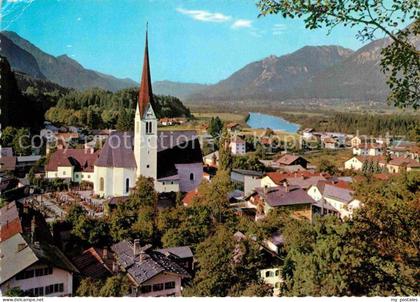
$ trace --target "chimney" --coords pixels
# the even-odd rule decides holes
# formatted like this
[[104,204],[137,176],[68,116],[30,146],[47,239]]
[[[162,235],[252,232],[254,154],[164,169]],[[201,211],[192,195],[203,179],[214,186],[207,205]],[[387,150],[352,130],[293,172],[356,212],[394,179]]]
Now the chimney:
[[25,243],[18,243],[17,246],[17,252],[19,252],[23,250],[25,247],[26,249],[27,244]]
[[113,261],[112,266],[112,270],[114,273],[118,273],[119,269],[117,264],[116,261]]
[[133,252],[134,256],[140,255],[139,254],[141,250],[140,241],[139,239],[135,239],[134,241],[133,248]]
[[286,180],[283,184],[285,191],[285,192],[289,192],[289,188]]
[[145,252],[147,251],[141,250],[139,254],[139,261],[140,263],[144,261],[149,258],[149,255]]
[[34,243],[35,236],[35,232],[36,224],[35,217],[33,217],[31,221],[31,242]]

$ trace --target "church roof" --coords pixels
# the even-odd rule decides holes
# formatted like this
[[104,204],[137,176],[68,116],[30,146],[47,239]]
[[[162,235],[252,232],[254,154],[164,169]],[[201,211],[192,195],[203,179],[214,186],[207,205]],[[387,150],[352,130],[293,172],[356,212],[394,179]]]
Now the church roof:
[[104,145],[102,149],[99,158],[95,161],[95,166],[102,167],[108,167],[131,168],[137,168],[136,163],[133,151],[133,137],[132,133],[128,132],[115,132],[109,136]]
[[146,38],[145,47],[144,60],[140,87],[138,101],[139,110],[140,114],[140,118],[142,118],[149,104],[153,105],[153,95],[151,82],[150,67],[149,63],[148,42],[148,34],[146,30]]
[[[177,170],[175,165],[179,164],[202,163],[202,154],[200,144],[195,131],[158,131],[157,174],[158,179],[169,177],[177,174]],[[112,167],[133,168],[137,168],[133,150],[133,134],[130,132],[114,132],[109,136],[102,149],[99,158],[95,161],[95,166],[104,167]]]

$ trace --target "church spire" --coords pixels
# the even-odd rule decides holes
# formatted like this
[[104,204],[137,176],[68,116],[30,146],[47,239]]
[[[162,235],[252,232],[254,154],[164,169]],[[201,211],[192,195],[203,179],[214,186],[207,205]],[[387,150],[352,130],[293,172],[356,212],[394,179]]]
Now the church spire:
[[149,61],[148,44],[148,26],[146,22],[146,33],[145,48],[143,68],[138,101],[140,116],[142,118],[149,103],[153,106],[153,95],[151,81]]

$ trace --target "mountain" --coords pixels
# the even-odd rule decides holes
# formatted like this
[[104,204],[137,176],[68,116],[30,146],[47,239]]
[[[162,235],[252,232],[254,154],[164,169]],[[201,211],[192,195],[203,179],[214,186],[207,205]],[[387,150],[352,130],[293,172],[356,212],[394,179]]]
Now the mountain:
[[[350,56],[337,64],[318,73],[306,83],[297,89],[290,92],[290,97],[301,98],[333,98],[359,100],[385,100],[389,92],[389,89],[386,83],[386,75],[382,73],[380,65],[381,55],[381,50],[392,41],[388,38],[373,41],[358,50]],[[420,37],[413,37],[410,41],[420,50]]]
[[35,58],[30,53],[18,46],[5,36],[0,34],[1,47],[0,48],[0,55],[8,59],[9,64],[11,64],[14,69],[19,70],[24,73],[29,74],[39,79],[47,79],[42,73],[38,64]]
[[2,43],[0,54],[6,57],[9,61],[13,69],[23,72],[35,78],[42,79],[46,79],[62,86],[82,90],[93,87],[97,87],[112,91],[116,91],[128,87],[137,86],[136,82],[130,79],[119,79],[112,76],[103,74],[92,70],[86,69],[76,61],[65,55],[55,57],[46,53],[17,34],[9,31],[1,31],[0,36]]
[[235,97],[248,98],[268,98],[285,96],[290,90],[303,84],[318,73],[342,61],[352,55],[353,51],[339,46],[306,46],[294,52],[280,57],[272,55],[260,61],[251,63],[234,73],[226,79],[214,85],[210,86],[192,97],[193,98],[226,98]]
[[175,96],[182,99],[190,95],[198,93],[209,86],[204,84],[190,83],[186,83],[169,81],[157,81],[153,83],[153,89],[154,93],[161,95],[168,95]]

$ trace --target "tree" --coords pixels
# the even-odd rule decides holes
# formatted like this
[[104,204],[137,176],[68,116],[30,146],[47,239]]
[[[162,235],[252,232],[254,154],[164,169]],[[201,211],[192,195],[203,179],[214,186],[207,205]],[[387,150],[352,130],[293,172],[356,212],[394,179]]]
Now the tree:
[[15,136],[16,136],[17,130],[16,128],[8,126],[3,130],[1,134],[0,141],[2,147],[12,147],[12,143]]
[[232,162],[233,160],[230,147],[230,136],[226,128],[223,128],[221,136],[219,140],[219,169],[222,170],[230,171],[232,167]]
[[30,134],[29,129],[23,128],[18,128],[12,142],[13,149],[15,154],[20,155],[30,155],[32,151],[31,145]]
[[215,138],[219,136],[221,132],[223,127],[223,123],[217,115],[215,118],[213,116],[211,119],[208,126],[208,131],[211,136],[215,137]]
[[120,131],[128,131],[133,129],[133,122],[132,117],[130,113],[127,109],[121,109],[118,115],[116,126],[117,130]]
[[104,297],[120,297],[127,296],[129,292],[130,288],[130,282],[127,276],[123,275],[119,274],[121,275],[114,276],[107,278],[107,279],[103,287],[100,289],[99,296]]
[[241,241],[235,241],[232,232],[224,226],[219,226],[214,235],[208,238],[197,246],[196,256],[200,268],[195,277],[192,286],[185,291],[185,295],[190,296],[225,296],[244,291],[249,283],[258,282],[259,252],[259,247],[254,242],[245,239]]
[[152,178],[148,178],[141,175],[137,180],[134,190],[130,193],[129,198],[129,207],[134,210],[139,208],[141,206],[145,206],[156,207],[158,196],[155,190],[154,186],[154,182]]
[[267,158],[266,150],[265,146],[261,145],[263,144],[258,143],[257,145],[255,154],[256,158],[261,159],[263,160]]
[[[356,37],[362,41],[373,40],[378,29],[389,36],[390,42],[382,51],[381,65],[383,70],[388,76],[388,84],[391,90],[388,100],[396,106],[401,107],[412,107],[416,109],[420,106],[419,99],[420,75],[420,56],[415,46],[412,38],[420,33],[420,3],[415,0],[407,0],[403,1],[395,0],[387,1],[383,0],[373,1],[360,0],[356,1],[330,1],[324,0],[320,1],[314,0],[305,1],[283,0],[259,0],[258,5],[261,15],[280,14],[286,18],[303,17],[307,29],[327,28],[330,32],[338,25],[353,27],[357,26],[361,27]],[[400,28],[410,19],[414,22],[404,30]]]
[[25,295],[24,291],[19,287],[12,287],[14,288],[7,289],[4,294],[7,297],[24,297]]
[[83,278],[80,283],[76,291],[76,296],[89,297],[100,297],[100,291],[104,284],[99,280],[95,280],[91,278]]
[[320,171],[318,172],[324,172],[329,174],[332,175],[336,174],[338,170],[336,166],[330,161],[326,159],[322,159],[319,164],[318,170]]
[[273,287],[269,284],[266,283],[262,281],[254,281],[254,282],[247,284],[246,288],[237,296],[246,297],[272,297],[273,295]]

